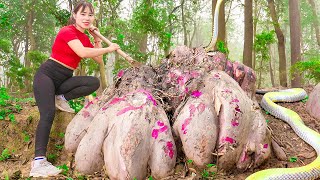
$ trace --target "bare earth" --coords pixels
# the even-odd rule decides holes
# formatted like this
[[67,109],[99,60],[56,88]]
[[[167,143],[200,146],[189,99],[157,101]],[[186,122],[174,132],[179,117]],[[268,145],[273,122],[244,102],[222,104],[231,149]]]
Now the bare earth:
[[[272,132],[273,139],[282,147],[287,156],[288,161],[279,161],[273,153],[271,157],[268,161],[257,169],[251,169],[245,172],[232,172],[229,174],[218,172],[213,176],[205,178],[200,174],[204,171],[195,168],[182,157],[178,161],[175,170],[175,174],[165,179],[215,179],[219,180],[226,179],[244,179],[252,173],[263,169],[276,168],[298,167],[308,164],[314,160],[317,156],[313,148],[300,139],[294,132],[289,125],[274,117],[265,113],[263,113]],[[33,157],[34,141],[34,133],[38,120],[37,107],[31,103],[27,103],[22,106],[23,110],[19,113],[18,112],[14,113],[17,124],[14,124],[8,120],[0,120],[0,150],[8,148],[12,157],[5,161],[0,161],[0,179],[5,179],[6,177],[10,177],[10,179],[26,179],[30,170],[30,164]],[[58,157],[52,159],[54,165],[70,165],[71,158],[61,148],[63,144],[63,135],[61,131],[67,123],[62,123],[62,127],[53,129],[53,138],[50,139],[49,150],[49,154],[55,155]],[[279,105],[290,109],[298,113],[308,127],[318,132],[320,131],[320,121],[313,118],[306,111],[306,104],[302,102],[296,102],[294,103],[279,103]],[[83,179],[83,176],[79,176],[72,168],[68,170],[67,175],[61,175],[58,177],[50,179],[65,179],[68,177],[75,179]],[[98,172],[96,175],[86,176],[87,179],[107,179],[103,172]],[[309,94],[312,90],[314,86],[309,86],[304,88]],[[298,158],[296,162],[290,162],[289,159],[294,157]],[[257,95],[256,97],[259,103],[263,95]],[[215,171],[215,168],[209,169]],[[15,152],[11,153],[12,149]],[[27,135],[29,135],[29,141]]]

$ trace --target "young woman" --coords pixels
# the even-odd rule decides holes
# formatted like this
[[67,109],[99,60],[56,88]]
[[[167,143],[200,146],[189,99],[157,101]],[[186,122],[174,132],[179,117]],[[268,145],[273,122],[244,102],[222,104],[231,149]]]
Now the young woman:
[[[36,129],[35,146],[35,157],[31,167],[30,176],[37,177],[43,177],[54,176],[60,173],[62,171],[47,161],[46,156],[47,147],[49,136],[55,113],[55,106],[61,110],[74,113],[73,109],[70,108],[67,102],[69,100],[90,94],[99,88],[99,81],[96,77],[86,76],[77,76],[73,77],[73,72],[77,67],[82,58],[93,58],[98,64],[103,63],[102,59],[102,55],[108,53],[118,50],[119,46],[116,44],[112,44],[107,48],[101,48],[101,39],[94,34],[92,30],[98,30],[92,24],[94,20],[94,10],[93,5],[85,1],[80,1],[74,10],[70,20],[71,21],[70,25],[63,27],[57,35],[52,48],[52,52],[50,58],[45,62],[41,66],[35,75],[33,85],[34,93],[36,101],[40,114],[40,120]],[[84,33],[87,29],[94,39],[94,45],[91,44],[88,36]]]

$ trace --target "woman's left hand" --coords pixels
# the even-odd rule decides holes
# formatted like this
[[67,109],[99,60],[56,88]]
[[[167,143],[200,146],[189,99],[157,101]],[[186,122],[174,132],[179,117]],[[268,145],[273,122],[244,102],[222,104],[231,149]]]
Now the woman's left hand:
[[99,37],[94,33],[94,31],[98,31],[99,33],[99,29],[97,27],[93,26],[92,25],[89,29],[89,33],[93,36],[95,41],[99,41],[100,40],[101,41]]

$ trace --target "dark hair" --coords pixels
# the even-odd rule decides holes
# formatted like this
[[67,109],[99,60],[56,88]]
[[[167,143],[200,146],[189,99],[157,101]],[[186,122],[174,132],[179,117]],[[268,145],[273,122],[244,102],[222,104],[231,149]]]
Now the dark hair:
[[[93,13],[94,15],[94,9],[91,3],[90,3],[86,1],[83,0],[79,1],[72,12],[73,13],[75,14],[79,12],[77,11],[81,10],[82,13],[84,11],[86,7],[90,7],[89,8],[92,14]],[[70,18],[68,22],[68,25],[75,24],[75,19],[73,18],[73,14],[72,15],[71,13]]]

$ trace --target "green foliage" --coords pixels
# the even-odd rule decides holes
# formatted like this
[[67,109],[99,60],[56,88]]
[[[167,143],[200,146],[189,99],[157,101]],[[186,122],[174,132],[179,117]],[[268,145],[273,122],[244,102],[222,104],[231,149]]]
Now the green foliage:
[[214,164],[207,164],[207,166],[206,164],[207,168],[216,167],[216,165]]
[[16,123],[14,114],[11,112],[20,112],[22,108],[21,107],[20,105],[14,105],[13,98],[12,98],[9,96],[6,88],[0,87],[0,120],[5,120],[6,117],[8,117],[8,118],[12,123]]
[[8,105],[8,101],[10,97],[8,94],[7,89],[3,87],[0,87],[0,106],[6,106]]
[[312,80],[313,80],[317,83],[319,83],[320,81],[320,56],[319,58],[311,59],[307,61],[300,61],[295,64],[292,66],[291,67],[290,72],[291,74],[298,71],[300,74],[305,73],[305,78]]
[[44,53],[39,51],[40,50],[35,50],[33,51],[28,51],[27,55],[27,59],[32,63],[33,69],[38,69],[43,62],[48,59],[48,55]]
[[76,177],[78,178],[76,179],[81,180],[87,180],[87,177],[83,175],[80,175]]
[[11,51],[12,45],[11,47],[11,42],[9,40],[5,39],[0,39],[0,53],[10,53]]
[[189,164],[193,163],[193,160],[189,159],[188,161],[187,159],[187,164]]
[[[275,35],[274,31],[270,31],[268,32],[264,31],[261,33],[256,35],[255,39],[254,48],[256,52],[256,62],[255,71],[259,72],[260,75],[258,77],[262,79],[259,79],[259,83],[263,82],[263,81],[265,78],[265,76],[263,76],[260,74],[267,73],[269,69],[270,55],[269,51],[270,47],[271,44],[275,42],[275,38],[274,35]],[[257,85],[259,86],[261,84]]]
[[269,54],[269,45],[275,42],[274,33],[274,31],[266,32],[265,31],[261,33],[256,35],[255,40],[255,42],[254,47],[257,53],[259,59],[261,60],[265,60],[265,61],[270,59]]
[[62,172],[61,174],[65,175],[66,176],[67,176],[69,171],[69,167],[65,164],[64,164],[60,166],[56,166],[63,171]]
[[61,151],[63,149],[63,145],[60,145],[56,144],[55,147],[56,149]]
[[47,157],[48,161],[53,162],[55,162],[56,161],[58,157],[57,154],[49,154]]
[[302,100],[301,101],[301,102],[306,103],[308,101],[309,97],[308,95]]
[[[12,156],[7,148],[5,148],[2,152],[0,157],[0,161],[4,161],[8,159]],[[12,152],[14,152],[13,150]]]
[[24,142],[30,142],[30,135],[25,131],[24,130],[23,135]]
[[289,160],[291,162],[295,162],[299,159],[296,157],[290,157]]
[[69,104],[71,108],[75,110],[76,113],[80,111],[84,106],[83,103],[84,105],[85,98],[83,97],[82,97],[68,101]]
[[31,79],[32,75],[31,74],[31,69],[29,68],[24,67],[24,66],[17,57],[12,57],[12,59],[8,61],[7,68],[9,69],[6,71],[6,75],[10,78],[11,86],[18,87],[22,89],[25,88],[25,80],[27,79]]
[[225,42],[221,41],[218,41],[216,44],[217,49],[218,51],[223,53],[227,55],[229,54],[229,50],[228,49],[225,45]]
[[[82,97],[68,101],[69,104],[71,108],[75,110],[76,113],[80,111],[84,106],[85,101],[85,97]],[[97,95],[96,92],[92,92],[94,93],[90,94],[94,97],[98,96]]]
[[4,5],[5,4],[0,3],[0,25],[1,27],[11,29],[12,27],[12,21],[10,19],[10,13],[6,10],[9,8]]

